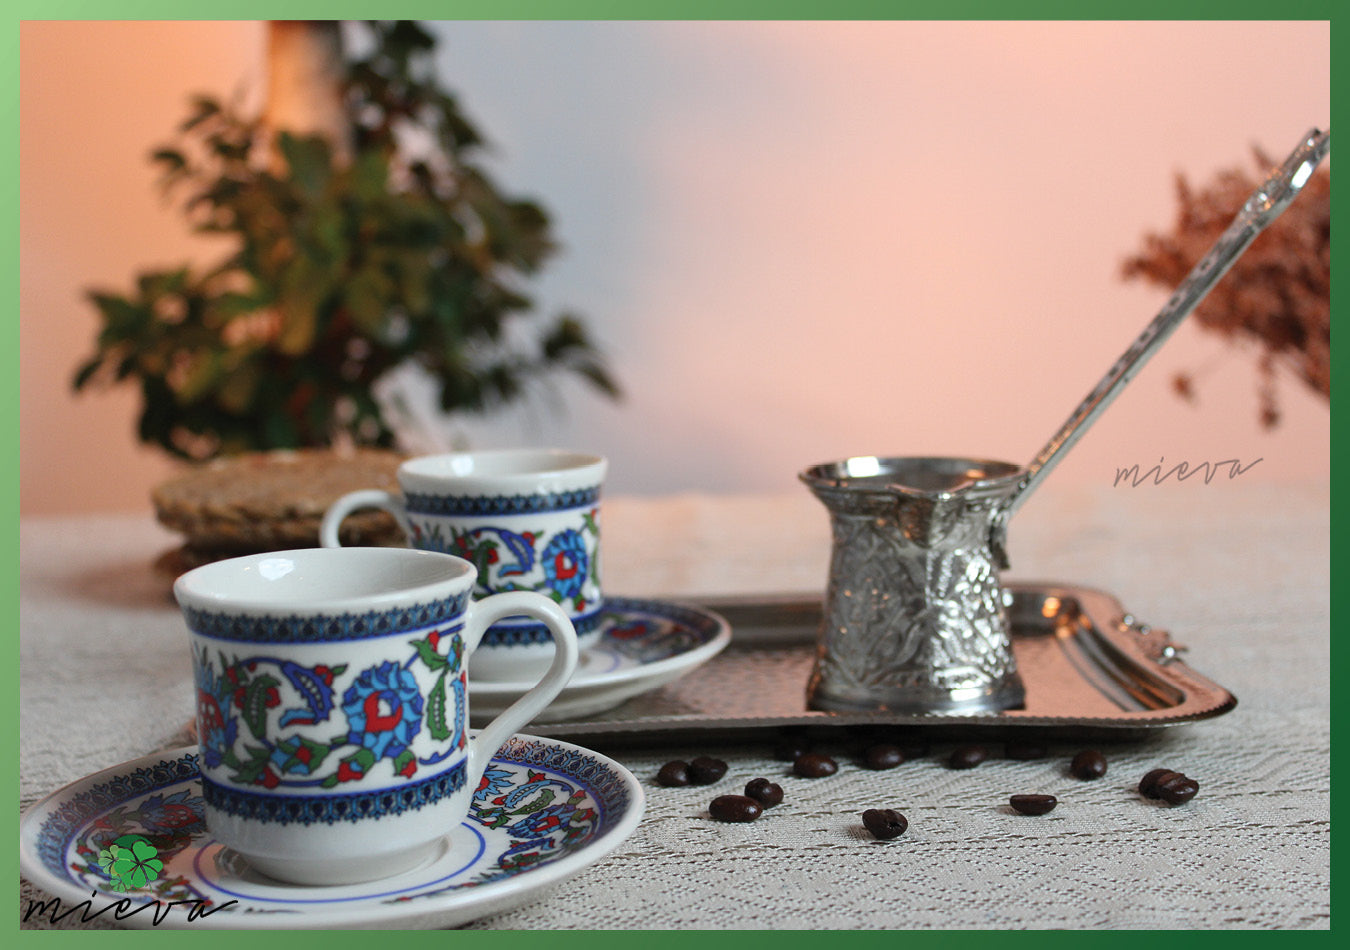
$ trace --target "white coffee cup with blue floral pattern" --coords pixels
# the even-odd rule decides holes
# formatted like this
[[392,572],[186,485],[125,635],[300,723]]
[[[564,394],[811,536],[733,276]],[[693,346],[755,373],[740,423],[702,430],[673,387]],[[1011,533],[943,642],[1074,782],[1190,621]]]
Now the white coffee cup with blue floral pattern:
[[[266,876],[300,884],[339,884],[381,879],[434,859],[449,846],[448,834],[464,819],[486,766],[503,743],[555,699],[575,670],[579,652],[572,621],[552,599],[525,590],[473,600],[477,571],[468,561],[447,554],[404,548],[314,548],[251,555],[205,565],[180,576],[173,588],[189,630],[195,678],[201,777],[208,829],[221,842]],[[469,660],[493,621],[523,614],[548,627],[557,646],[545,675],[523,697],[474,736],[469,731]]]
[[[327,509],[319,537],[326,548],[339,546],[338,529],[345,516],[363,508],[379,508],[395,516],[412,547],[453,554],[470,561],[478,570],[478,595],[525,590],[537,592],[556,602],[572,619],[584,649],[598,635],[603,605],[600,554],[600,493],[608,465],[602,456],[557,449],[508,449],[421,456],[404,461],[397,473],[401,495],[375,489],[346,494]],[[473,675],[488,681],[524,681],[549,664],[553,649],[547,628],[529,617],[509,617],[491,626],[473,660]]]

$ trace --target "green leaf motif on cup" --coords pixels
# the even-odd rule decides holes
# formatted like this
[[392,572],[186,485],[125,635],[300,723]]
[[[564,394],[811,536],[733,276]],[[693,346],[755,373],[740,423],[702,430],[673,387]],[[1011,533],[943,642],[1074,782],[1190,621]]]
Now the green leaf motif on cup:
[[274,677],[265,674],[250,682],[246,688],[241,710],[245,723],[254,737],[262,740],[266,735],[268,709],[276,705],[280,701],[277,697],[276,688],[281,682]]
[[446,682],[448,670],[442,670],[435,683],[428,698],[427,711],[427,724],[431,737],[441,742],[451,737],[451,729],[447,722],[446,709]]
[[[225,768],[230,782],[273,789],[283,785],[333,787],[367,778],[375,771],[388,778],[379,764],[388,759],[394,777],[413,778],[420,765],[438,763],[467,742],[462,708],[465,643],[458,632],[431,631],[423,638],[406,641],[412,652],[404,661],[387,659],[361,671],[342,688],[336,682],[348,672],[348,664],[302,666],[293,661],[264,656],[232,657],[202,649],[196,655],[198,726],[204,768]],[[448,748],[421,751],[430,758],[420,759],[412,744],[422,735],[439,744],[453,740]],[[430,688],[424,691],[415,671],[420,665],[435,675]],[[324,729],[327,735],[314,736],[314,729]],[[269,671],[278,668],[285,680]]]

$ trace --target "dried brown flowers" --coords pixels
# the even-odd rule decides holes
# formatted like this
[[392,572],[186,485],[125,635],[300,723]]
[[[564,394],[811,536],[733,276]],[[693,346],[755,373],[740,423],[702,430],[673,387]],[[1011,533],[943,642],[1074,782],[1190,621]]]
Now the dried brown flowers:
[[[1330,172],[1326,166],[1318,169],[1289,207],[1259,235],[1191,315],[1202,326],[1238,342],[1255,341],[1260,351],[1257,367],[1260,380],[1261,420],[1269,428],[1280,420],[1275,395],[1276,368],[1288,368],[1308,386],[1330,399]],[[1142,253],[1123,262],[1124,279],[1140,278],[1173,290],[1217,239],[1276,162],[1254,148],[1259,178],[1236,169],[1221,172],[1210,186],[1197,191],[1179,174],[1176,184],[1180,209],[1171,234],[1147,234]],[[1185,373],[1174,378],[1173,387],[1182,398],[1195,399],[1193,380]]]

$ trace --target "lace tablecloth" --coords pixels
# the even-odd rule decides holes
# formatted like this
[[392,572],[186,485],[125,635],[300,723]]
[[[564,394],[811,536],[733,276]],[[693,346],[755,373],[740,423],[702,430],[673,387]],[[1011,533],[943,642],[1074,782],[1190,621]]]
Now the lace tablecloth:
[[[1172,630],[1194,668],[1239,696],[1234,712],[1133,742],[1101,747],[1111,764],[1105,779],[1082,783],[1064,772],[1078,744],[1062,741],[1043,762],[993,759],[970,771],[947,769],[944,744],[890,772],[865,770],[840,738],[838,774],[822,779],[795,778],[772,754],[773,737],[716,745],[694,741],[647,748],[616,738],[590,744],[631,768],[649,793],[646,817],[626,843],[550,897],[470,925],[506,929],[628,928],[1327,928],[1329,924],[1329,489],[1220,481],[1172,486],[1039,492],[1013,522],[1010,578],[1082,584],[1108,591],[1139,617]],[[68,782],[174,743],[192,712],[190,671],[181,620],[151,562],[175,541],[146,514],[22,521],[20,795],[25,805]],[[605,582],[609,594],[681,598],[820,592],[827,576],[829,530],[825,511],[804,492],[774,496],[615,497],[604,502]],[[760,775],[782,784],[786,801],[751,824],[710,821],[707,803]],[[1135,788],[1141,774],[1159,765],[1177,768],[1201,782],[1201,793],[1186,806],[1167,808],[1142,802]],[[652,780],[663,761],[707,754],[727,760],[729,775],[713,787],[661,788]],[[893,807],[909,817],[909,832],[893,842],[878,842],[861,827],[860,813],[874,807]],[[1006,798],[1024,790],[1058,794],[1060,807],[1040,819],[1010,814]],[[20,914],[37,892],[22,882]]]

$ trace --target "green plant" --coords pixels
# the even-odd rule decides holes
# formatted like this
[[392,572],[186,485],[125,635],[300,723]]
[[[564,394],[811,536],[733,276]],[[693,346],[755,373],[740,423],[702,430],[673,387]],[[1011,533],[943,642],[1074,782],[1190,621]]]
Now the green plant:
[[342,104],[351,131],[348,142],[272,129],[211,96],[197,96],[176,140],[152,154],[167,193],[180,195],[194,231],[224,236],[233,250],[207,270],[187,266],[141,273],[131,293],[90,292],[102,320],[95,354],[78,368],[73,388],[135,380],[143,393],[138,437],[191,460],[244,450],[326,445],[341,437],[366,445],[392,446],[396,437],[371,390],[385,372],[412,360],[439,382],[441,410],[487,410],[520,397],[530,381],[553,370],[578,374],[610,397],[619,390],[579,318],[568,313],[540,322],[521,284],[556,250],[546,212],[534,201],[503,196],[476,161],[484,140],[431,72],[434,38],[414,22],[368,24],[374,44],[368,56],[343,56]]

